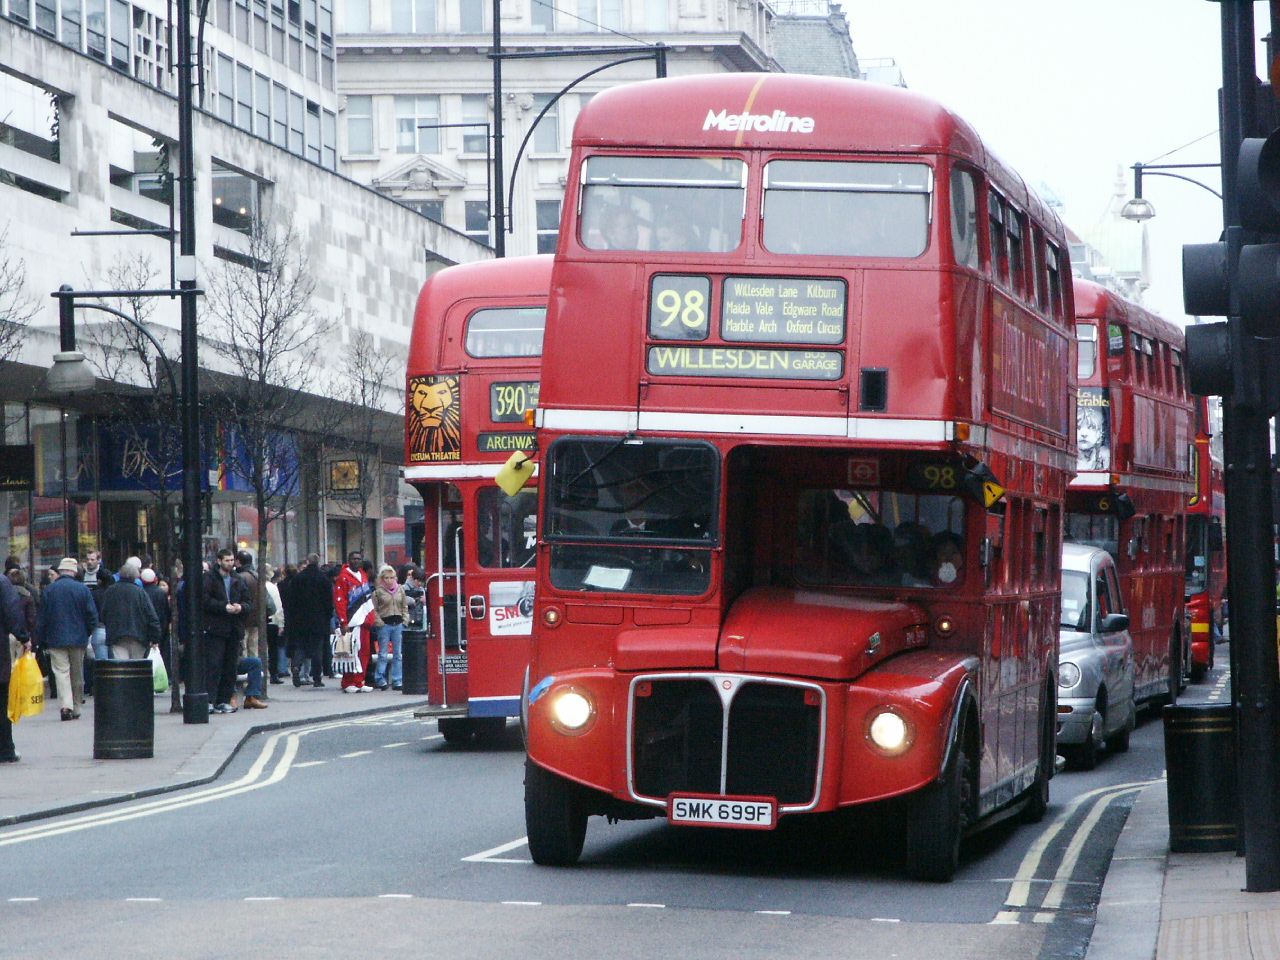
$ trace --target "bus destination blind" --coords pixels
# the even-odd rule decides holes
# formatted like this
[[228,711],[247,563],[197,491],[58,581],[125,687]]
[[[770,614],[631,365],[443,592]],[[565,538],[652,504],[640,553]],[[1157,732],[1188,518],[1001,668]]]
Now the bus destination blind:
[[731,277],[725,277],[721,305],[721,337],[727,341],[796,344],[840,344],[845,338],[846,288],[844,281],[831,279],[821,280],[787,277]]

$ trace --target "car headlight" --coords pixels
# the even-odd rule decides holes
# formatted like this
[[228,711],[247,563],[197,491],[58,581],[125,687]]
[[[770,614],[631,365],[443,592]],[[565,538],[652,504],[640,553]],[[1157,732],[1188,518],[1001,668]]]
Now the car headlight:
[[556,693],[553,697],[550,706],[551,715],[554,725],[564,732],[571,733],[583,732],[594,716],[594,705],[590,697],[575,688],[569,687]]
[[1068,662],[1061,662],[1059,666],[1060,671],[1058,681],[1059,688],[1068,689],[1074,687],[1080,682],[1081,676],[1081,671],[1075,664]]
[[882,752],[891,755],[901,754],[911,747],[914,737],[912,725],[903,715],[891,708],[881,708],[870,716],[866,729],[866,734],[872,745]]

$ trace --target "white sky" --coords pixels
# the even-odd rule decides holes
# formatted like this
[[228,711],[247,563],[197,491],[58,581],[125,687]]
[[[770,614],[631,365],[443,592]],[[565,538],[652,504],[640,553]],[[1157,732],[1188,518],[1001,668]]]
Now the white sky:
[[[1219,4],[1198,0],[979,0],[843,0],[858,58],[895,58],[910,89],[940,100],[973,124],[986,143],[1039,191],[1050,191],[1065,203],[1064,220],[1083,234],[1102,216],[1113,193],[1118,165],[1131,191],[1133,162],[1218,162],[1217,90],[1221,84]],[[1193,185],[1164,177],[1144,177],[1143,191],[1158,213],[1148,224],[1152,281],[1144,303],[1172,320],[1185,321],[1181,292],[1181,244],[1217,240],[1221,229],[1221,205],[1213,195]],[[1255,3],[1256,35],[1260,41],[1268,31],[1268,3]],[[1182,171],[1219,189],[1218,170]],[[1211,132],[1192,147],[1162,156]]]

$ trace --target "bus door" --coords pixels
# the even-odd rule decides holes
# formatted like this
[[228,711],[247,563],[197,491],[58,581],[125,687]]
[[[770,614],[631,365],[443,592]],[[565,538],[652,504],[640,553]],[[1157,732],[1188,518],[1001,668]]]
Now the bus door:
[[530,486],[509,497],[493,484],[482,485],[475,492],[475,531],[476,555],[465,580],[469,673],[468,692],[470,717],[506,717],[519,715],[519,703],[532,632],[535,571],[537,489]]
[[435,558],[435,570],[427,576],[428,620],[430,635],[428,655],[429,703],[446,706],[465,702],[467,691],[467,635],[464,607],[458,600],[464,585],[463,510],[461,493],[454,484],[442,484],[438,489],[434,504],[426,500],[425,509],[432,514],[426,524],[429,531],[434,525],[434,543],[426,543],[424,552]]

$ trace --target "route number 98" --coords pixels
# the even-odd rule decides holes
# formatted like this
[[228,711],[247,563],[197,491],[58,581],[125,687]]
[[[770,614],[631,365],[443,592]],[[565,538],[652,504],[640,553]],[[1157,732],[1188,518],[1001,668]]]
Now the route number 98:
[[649,310],[649,335],[651,339],[672,340],[705,340],[709,332],[710,282],[707,277],[657,274],[652,280]]

